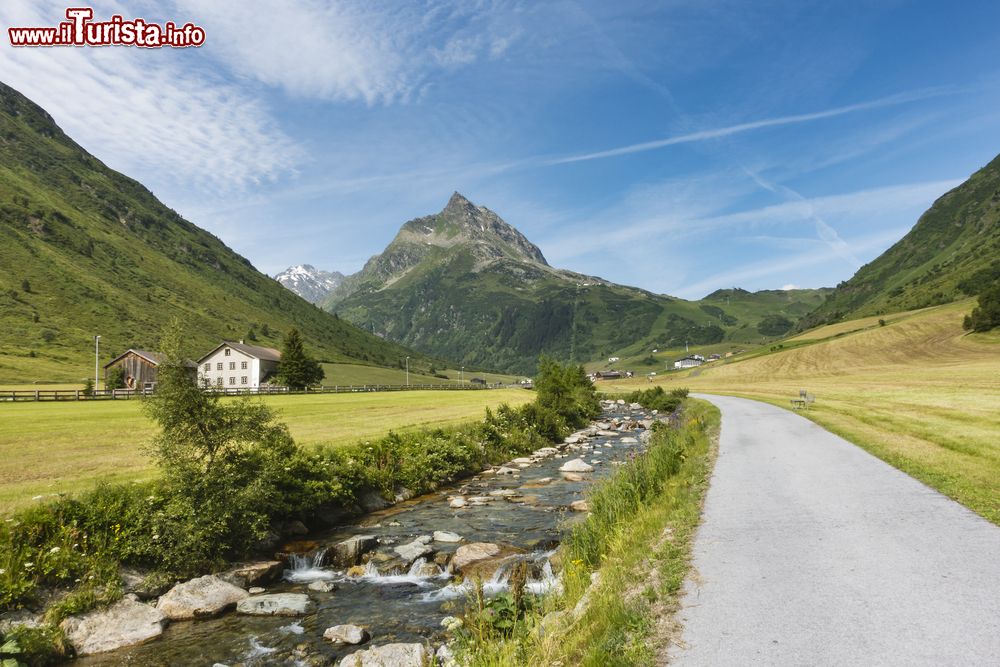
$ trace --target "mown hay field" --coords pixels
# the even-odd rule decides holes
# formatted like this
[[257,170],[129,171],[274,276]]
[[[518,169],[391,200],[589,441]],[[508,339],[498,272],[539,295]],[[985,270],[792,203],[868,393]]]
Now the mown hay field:
[[[154,426],[142,413],[138,400],[122,401],[15,403],[0,404],[0,515],[30,503],[34,497],[88,489],[99,480],[122,481],[147,478],[156,473],[144,448],[154,433]],[[261,398],[277,410],[298,443],[305,445],[340,445],[379,437],[391,430],[401,431],[431,426],[452,425],[481,418],[486,407],[495,407],[504,402],[517,406],[533,399],[535,393],[519,389],[478,391],[431,391],[275,396]]]

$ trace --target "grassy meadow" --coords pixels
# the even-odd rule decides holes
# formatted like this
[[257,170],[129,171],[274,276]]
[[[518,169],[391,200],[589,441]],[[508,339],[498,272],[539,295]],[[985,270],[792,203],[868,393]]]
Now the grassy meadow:
[[[790,408],[790,401],[802,388],[815,395],[816,403],[802,414],[1000,525],[1000,333],[966,335],[960,323],[974,302],[967,301],[885,317],[886,326],[879,326],[877,317],[819,328],[791,339],[798,347],[739,361],[710,364],[687,371],[658,376],[655,381],[668,389],[683,386],[695,391],[743,396]],[[650,386],[645,379],[602,386],[603,391],[626,390]]]
[[[99,480],[122,481],[145,478],[155,473],[142,447],[154,433],[153,425],[141,412],[139,401],[123,401],[0,404],[0,513],[6,513],[30,503],[35,496],[75,492],[92,487]],[[403,431],[434,425],[451,425],[480,418],[485,409],[505,402],[516,406],[532,400],[535,393],[515,389],[482,391],[416,391],[410,392],[272,396],[261,399],[277,409],[297,442],[306,446],[324,444],[340,445],[380,436],[391,430]]]

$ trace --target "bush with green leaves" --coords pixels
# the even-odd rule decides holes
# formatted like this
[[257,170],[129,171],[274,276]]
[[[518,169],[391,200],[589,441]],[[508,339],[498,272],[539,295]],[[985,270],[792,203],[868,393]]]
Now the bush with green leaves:
[[647,409],[668,413],[677,409],[688,395],[688,390],[684,388],[673,389],[668,393],[659,385],[649,389],[636,391],[624,396],[624,400],[629,403],[638,403]]
[[974,308],[972,312],[964,318],[963,326],[965,330],[970,330],[976,332],[985,332],[1000,327],[1000,281],[982,291],[978,299],[978,307]]

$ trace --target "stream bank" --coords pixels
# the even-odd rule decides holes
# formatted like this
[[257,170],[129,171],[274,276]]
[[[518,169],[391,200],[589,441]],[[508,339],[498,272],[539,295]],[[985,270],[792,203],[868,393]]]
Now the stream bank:
[[[172,622],[155,641],[77,660],[80,665],[276,664],[299,665],[329,664],[368,646],[404,642],[440,644],[443,634],[441,621],[460,612],[471,589],[470,579],[481,577],[488,593],[506,590],[512,565],[523,561],[528,567],[527,591],[541,594],[559,585],[551,559],[569,520],[585,515],[584,495],[591,485],[640,451],[646,432],[658,416],[637,406],[605,402],[601,419],[557,444],[489,469],[465,481],[364,516],[348,525],[308,536],[308,540],[287,546],[292,552],[279,582],[253,588],[247,600],[269,595],[305,596],[304,613],[287,616],[261,616],[235,612],[203,620]],[[363,628],[371,638],[364,646],[344,646],[323,637],[329,627],[352,625]]]

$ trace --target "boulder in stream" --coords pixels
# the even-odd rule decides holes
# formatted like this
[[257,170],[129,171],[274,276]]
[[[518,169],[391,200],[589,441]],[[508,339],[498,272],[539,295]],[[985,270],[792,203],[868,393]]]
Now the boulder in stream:
[[207,575],[178,584],[158,599],[156,608],[170,620],[187,620],[215,616],[234,606],[249,595],[247,591],[212,575]]
[[368,552],[378,547],[378,541],[376,537],[372,535],[356,535],[337,544],[333,548],[333,560],[336,565],[343,567],[348,567],[359,564],[363,555]]
[[435,542],[454,543],[462,542],[463,538],[456,533],[448,531],[434,531],[433,535],[433,539]]
[[240,601],[237,606],[237,612],[241,614],[263,616],[300,616],[311,612],[314,606],[308,595],[293,593],[279,593],[247,597]]
[[285,565],[281,560],[240,563],[229,570],[217,575],[222,580],[241,588],[248,588],[271,583],[280,577],[284,569]]
[[583,473],[588,473],[593,471],[593,467],[581,459],[571,459],[562,465],[559,469],[560,472]]
[[310,583],[307,587],[310,590],[318,592],[327,593],[335,591],[337,588],[336,584],[327,580],[318,580]]
[[342,659],[339,667],[422,667],[433,662],[434,655],[430,648],[418,643],[393,643],[374,647],[356,652]]
[[364,643],[370,639],[370,635],[367,630],[356,625],[345,624],[343,625],[337,625],[326,629],[323,634],[324,638],[338,644],[343,644],[356,645]]
[[420,558],[429,554],[435,550],[428,545],[433,539],[429,536],[421,536],[406,544],[398,546],[394,548],[395,553],[408,565]]
[[461,572],[469,566],[476,562],[486,560],[498,556],[502,550],[497,544],[480,542],[464,545],[458,548],[453,557],[451,562],[451,566],[454,571]]
[[570,505],[570,509],[574,511],[581,512],[589,512],[590,509],[588,501],[584,500],[575,500]]
[[64,620],[60,626],[67,640],[73,647],[78,656],[101,653],[146,642],[160,636],[167,620],[161,611],[132,597],[126,597],[106,609],[92,611],[80,616],[72,616]]
[[582,482],[585,478],[579,473],[566,472],[561,474],[565,480],[571,482]]
[[465,507],[467,503],[465,499],[459,496],[449,497],[449,506],[452,508],[460,508]]

